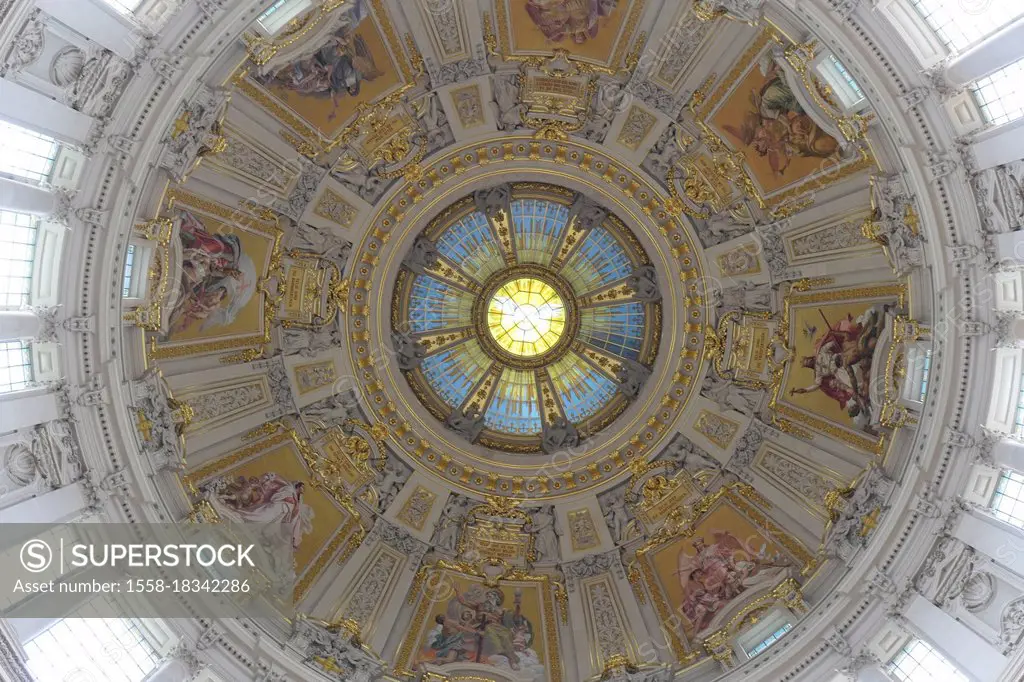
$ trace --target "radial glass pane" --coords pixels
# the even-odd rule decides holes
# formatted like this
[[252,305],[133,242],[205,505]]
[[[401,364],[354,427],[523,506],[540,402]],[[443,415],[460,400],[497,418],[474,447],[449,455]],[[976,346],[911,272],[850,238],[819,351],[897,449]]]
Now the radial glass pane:
[[511,212],[514,226],[515,244],[519,262],[526,263],[549,264],[552,259],[568,220],[569,214],[568,208],[555,202],[537,199],[523,199],[511,202]]
[[414,281],[410,292],[409,313],[410,332],[417,333],[462,327],[471,325],[472,297],[468,292],[427,275],[418,275]]
[[534,435],[541,433],[542,424],[535,377],[532,371],[523,371],[506,368],[503,372],[491,401],[485,413],[485,424],[488,429],[511,434]]
[[438,251],[457,265],[466,273],[482,282],[506,265],[502,254],[487,220],[483,213],[475,212],[464,217],[446,230],[437,243]]
[[421,369],[428,383],[443,401],[452,407],[459,407],[490,365],[490,361],[479,347],[476,341],[469,341],[424,359],[421,365]]
[[1019,0],[909,0],[912,4],[943,43],[954,52],[962,51],[1002,28],[1024,14],[1024,3]]
[[608,231],[602,228],[597,228],[590,231],[578,249],[570,258],[561,273],[572,286],[579,296],[586,293],[621,280],[633,273],[633,265],[624,248]]
[[594,414],[613,399],[617,390],[617,385],[609,378],[599,372],[573,353],[569,353],[548,368],[549,374],[565,413],[566,419],[571,422],[579,422]]
[[587,343],[621,357],[635,360],[639,358],[639,353],[643,342],[645,314],[643,305],[638,303],[629,303],[620,305],[584,309],[580,311],[580,323],[579,338]]

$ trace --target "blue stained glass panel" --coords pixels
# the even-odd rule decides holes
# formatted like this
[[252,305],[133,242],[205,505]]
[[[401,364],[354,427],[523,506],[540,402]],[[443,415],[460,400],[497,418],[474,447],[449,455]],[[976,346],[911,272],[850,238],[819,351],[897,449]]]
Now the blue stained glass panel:
[[457,265],[470,276],[482,281],[506,265],[499,246],[485,216],[479,212],[472,212],[446,229],[437,242],[438,251]]
[[459,407],[490,365],[490,361],[479,347],[476,341],[469,341],[437,354],[425,358],[421,365],[421,369],[428,383],[442,400],[452,407]]
[[549,374],[565,413],[566,419],[571,422],[577,423],[596,413],[613,399],[617,390],[617,385],[609,378],[599,372],[573,353],[569,353],[548,368]]
[[485,423],[488,429],[506,433],[525,435],[538,435],[542,430],[540,408],[534,375],[532,371],[515,370],[506,368],[503,373],[494,395],[485,413]]
[[585,309],[581,311],[579,338],[587,343],[621,357],[635,360],[639,359],[639,353],[643,342],[645,315],[644,306],[638,302],[619,305]]
[[550,263],[569,219],[568,208],[555,202],[538,199],[522,199],[511,202],[511,210],[514,228],[515,242],[519,262],[543,264]]
[[632,273],[633,265],[626,251],[613,235],[603,228],[597,228],[590,231],[578,249],[570,258],[561,273],[573,287],[578,296],[623,279]]
[[428,275],[417,275],[410,292],[409,311],[410,332],[416,333],[461,327],[471,324],[472,296],[467,292]]

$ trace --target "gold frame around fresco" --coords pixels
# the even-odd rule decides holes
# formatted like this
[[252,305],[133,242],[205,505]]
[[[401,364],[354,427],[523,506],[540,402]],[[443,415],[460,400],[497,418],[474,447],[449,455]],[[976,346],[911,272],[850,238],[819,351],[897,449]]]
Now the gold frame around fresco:
[[646,0],[633,0],[630,4],[629,12],[616,37],[608,62],[604,63],[570,54],[565,48],[554,48],[548,52],[514,52],[512,29],[507,3],[510,0],[495,0],[494,6],[496,27],[492,27],[489,12],[483,12],[484,34],[485,44],[489,53],[507,61],[539,64],[538,58],[543,59],[559,54],[574,64],[580,65],[584,71],[597,72],[614,75],[624,68],[631,68],[639,58],[639,54],[646,42],[646,33],[641,32],[633,52],[626,53],[635,33],[646,4]]
[[[311,484],[327,494],[349,518],[334,534],[298,579],[293,589],[293,601],[298,604],[327,565],[332,562],[343,564],[359,546],[366,533],[361,524],[361,516],[353,501],[344,488],[330,483],[324,468],[322,456],[294,428],[283,422],[272,422],[261,427],[260,432],[265,438],[236,450],[183,475],[181,479],[185,489],[194,499],[198,494],[197,484],[224,473],[250,459],[256,458],[269,449],[282,445],[291,444],[310,474]],[[218,520],[215,512],[209,504],[199,500],[193,503],[192,517],[213,516],[212,520]]]
[[[162,343],[152,336],[147,349],[147,359],[152,360],[176,359],[189,356],[210,354],[247,347],[255,358],[261,355],[263,347],[271,341],[272,324],[278,307],[278,296],[265,288],[266,279],[280,268],[283,232],[277,221],[271,222],[258,219],[238,209],[231,208],[179,188],[170,188],[166,194],[164,207],[160,212],[161,216],[172,211],[179,205],[211,217],[229,226],[233,226],[272,239],[266,272],[262,273],[257,288],[262,300],[262,333],[232,337],[215,337],[205,340]],[[221,359],[226,361],[235,357],[231,356]]]
[[417,605],[409,629],[397,652],[394,667],[396,675],[414,674],[408,667],[413,658],[415,649],[425,632],[427,612],[437,601],[444,584],[432,577],[446,573],[472,580],[479,580],[485,587],[497,587],[502,582],[536,583],[540,589],[541,606],[544,623],[547,670],[549,675],[549,682],[562,682],[563,674],[559,643],[558,624],[556,620],[556,609],[561,611],[563,625],[567,620],[567,596],[563,585],[548,575],[530,573],[526,570],[504,567],[501,573],[492,578],[479,567],[465,562],[440,559],[423,566],[418,570],[405,603]]
[[908,304],[909,286],[908,282],[894,282],[862,285],[843,288],[811,291],[794,287],[784,296],[782,316],[778,330],[778,342],[787,351],[787,359],[773,374],[770,399],[768,406],[774,413],[773,421],[781,430],[808,439],[812,436],[804,428],[838,440],[860,450],[879,456],[884,453],[886,438],[884,433],[875,438],[820,417],[814,416],[784,402],[783,389],[795,352],[791,344],[791,309],[793,304],[835,303],[862,301],[870,299],[895,298],[899,309],[906,310]]
[[[807,79],[808,75],[805,51],[814,47],[790,44],[775,31],[769,28],[762,31],[725,76],[710,92],[696,91],[691,101],[691,106],[702,140],[712,153],[742,153],[715,131],[709,121],[730,96],[738,85],[766,50],[775,45],[785,46],[788,62]],[[815,173],[769,194],[763,192],[745,163],[737,165],[742,175],[737,182],[761,208],[774,209],[815,190],[821,190],[860,172],[877,165],[874,156],[861,131],[855,142],[856,153],[836,167],[831,167],[823,172]],[[818,108],[844,130],[850,125],[848,121],[819,104]],[[810,82],[809,90],[814,94],[819,94]],[[858,122],[863,124],[863,119],[858,116]]]
[[[705,656],[699,648],[705,645],[707,638],[696,646],[691,642],[684,643],[680,632],[672,624],[672,609],[657,579],[650,557],[665,546],[680,539],[692,536],[699,524],[722,504],[728,504],[753,526],[762,532],[786,552],[800,566],[800,575],[809,575],[818,565],[818,558],[813,554],[795,537],[787,533],[759,508],[770,505],[750,484],[734,483],[705,496],[689,508],[681,507],[649,541],[638,549],[635,554],[641,575],[661,623],[668,635],[673,651],[680,663],[689,664]],[[705,646],[706,655],[711,655],[711,651]]]
[[[416,75],[413,70],[413,61],[405,52],[389,12],[383,0],[365,0],[371,7],[370,18],[378,28],[391,57],[393,66],[398,70],[400,81],[393,91],[383,96],[373,103],[362,103],[349,117],[351,123],[339,129],[334,139],[328,140],[311,124],[249,77],[250,68],[244,61],[228,80],[240,92],[280,121],[298,136],[282,131],[282,137],[300,153],[312,157],[327,153],[347,138],[344,133],[364,115],[367,109],[383,106],[389,108],[393,106],[399,97],[415,86]],[[282,49],[289,46],[307,34],[335,10],[346,3],[335,0],[327,0],[322,7],[299,19],[295,27],[289,27],[278,42],[246,35],[247,50],[250,60],[257,65],[265,64]]]

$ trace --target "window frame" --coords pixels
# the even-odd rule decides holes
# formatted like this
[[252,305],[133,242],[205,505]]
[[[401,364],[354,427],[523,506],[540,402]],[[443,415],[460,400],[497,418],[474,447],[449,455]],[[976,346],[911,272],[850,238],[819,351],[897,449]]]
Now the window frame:
[[[922,637],[911,636],[883,668],[884,673],[895,682],[935,682],[929,671],[923,665],[924,661],[913,656],[911,652],[911,646],[916,651],[919,646],[927,649],[924,656],[937,658],[940,664],[944,664],[962,679],[943,678],[942,682],[973,682],[969,676],[941,653],[936,647]],[[895,669],[899,668],[901,663],[909,657],[919,664],[907,673],[900,669],[900,674],[895,674]],[[926,677],[915,674],[922,670]]]
[[[63,146],[60,141],[46,134],[4,119],[0,119],[0,145],[5,149],[17,149],[22,158],[31,157],[43,160],[40,164],[41,168],[31,168],[24,164],[10,167],[0,163],[0,175],[21,182],[37,186],[49,186],[56,169],[57,161]],[[27,149],[22,147],[38,145],[39,149]],[[42,148],[46,143],[50,148],[44,154]],[[22,145],[15,148],[15,144]]]

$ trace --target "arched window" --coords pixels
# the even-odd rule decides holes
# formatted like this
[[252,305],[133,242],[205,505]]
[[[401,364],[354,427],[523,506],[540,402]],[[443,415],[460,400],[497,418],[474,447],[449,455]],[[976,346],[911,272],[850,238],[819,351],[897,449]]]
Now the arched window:
[[132,15],[138,8],[142,4],[143,0],[105,0],[103,1],[120,13],[126,15]]
[[54,162],[61,145],[50,137],[10,123],[0,121],[0,149],[4,150],[0,157],[0,172],[16,179],[40,184],[49,180],[54,168]]
[[0,308],[17,309],[31,302],[31,287],[34,263],[36,239],[38,230],[39,218],[30,214],[0,210]]
[[31,346],[23,341],[15,340],[13,341],[0,341],[0,393],[6,393],[25,389],[31,387],[34,379]]
[[899,651],[889,664],[886,669],[890,676],[902,682],[970,682],[969,678],[965,675],[939,653],[927,642],[919,638],[913,638]]
[[1024,4],[1019,0],[988,0],[984,3],[966,3],[961,0],[909,0],[942,42],[953,52],[961,52],[1007,25],[1024,14]]
[[107,682],[142,682],[157,666],[160,658],[137,622],[130,618],[106,618],[99,615],[112,612],[112,604],[97,604],[105,596],[98,596],[85,603],[68,617],[57,621],[24,644],[28,668],[37,682],[64,682],[77,679],[100,680]]
[[1024,58],[974,82],[972,87],[973,92],[985,121],[993,125],[1001,125],[1024,116],[1024,66]]
[[311,0],[277,0],[258,17],[257,21],[262,29],[269,35],[273,35],[279,32],[289,22],[298,16],[312,5]]
[[1024,528],[1024,475],[1008,469],[1002,472],[996,486],[990,505],[993,515],[997,518],[1005,522],[1018,527]]

